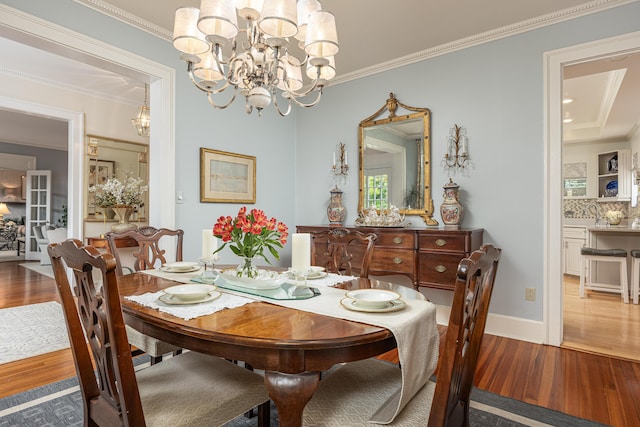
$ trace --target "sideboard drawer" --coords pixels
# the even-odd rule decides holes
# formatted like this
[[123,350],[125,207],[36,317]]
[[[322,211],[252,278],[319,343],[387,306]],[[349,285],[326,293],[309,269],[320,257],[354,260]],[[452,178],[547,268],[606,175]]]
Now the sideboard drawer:
[[442,289],[453,289],[458,265],[462,257],[458,255],[434,254],[421,254],[419,258],[419,282],[420,286],[425,286],[434,287]]
[[381,248],[374,248],[374,252],[371,264],[370,265],[370,274],[377,272],[394,272],[400,274],[405,273],[413,275],[414,269],[414,259],[415,253],[413,250],[401,249],[389,249],[381,250]]
[[373,232],[377,235],[377,239],[375,245],[376,247],[399,248],[403,248],[407,249],[414,250],[415,246],[415,232],[399,232],[377,233]]
[[436,251],[457,252],[465,252],[466,246],[466,236],[459,234],[435,234],[421,233],[419,237],[419,249],[422,250]]

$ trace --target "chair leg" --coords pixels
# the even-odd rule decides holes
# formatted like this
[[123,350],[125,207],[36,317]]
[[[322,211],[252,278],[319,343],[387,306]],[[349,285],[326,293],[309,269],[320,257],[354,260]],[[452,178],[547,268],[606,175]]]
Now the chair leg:
[[640,258],[633,258],[633,264],[631,268],[631,292],[633,295],[633,303],[638,305],[638,294],[640,291]]
[[620,263],[620,275],[621,285],[622,291],[621,291],[624,303],[629,303],[629,295],[628,278],[628,274],[626,261]]
[[581,298],[585,298],[585,283],[587,271],[587,266],[589,262],[587,258],[583,255],[581,258],[581,264],[579,292],[579,297]]
[[258,427],[266,427],[270,426],[270,400],[269,400],[264,403],[258,406]]

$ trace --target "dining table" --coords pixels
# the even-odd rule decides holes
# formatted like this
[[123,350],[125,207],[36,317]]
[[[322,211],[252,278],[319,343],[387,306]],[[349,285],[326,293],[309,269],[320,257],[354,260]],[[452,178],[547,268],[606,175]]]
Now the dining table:
[[[233,361],[242,361],[257,370],[263,370],[265,385],[277,409],[280,425],[284,427],[301,426],[304,408],[317,388],[323,372],[338,364],[378,356],[398,347],[398,341],[390,327],[380,326],[382,318],[382,324],[398,322],[408,334],[404,341],[426,341],[419,351],[412,350],[409,356],[400,351],[400,362],[412,363],[409,358],[418,359],[417,368],[427,379],[433,372],[437,363],[439,339],[435,317],[435,307],[420,293],[407,286],[379,280],[350,277],[330,287],[321,287],[316,304],[308,305],[314,299],[280,301],[219,288],[223,295],[227,294],[247,297],[251,302],[186,319],[133,299],[156,295],[177,282],[187,283],[183,276],[164,274],[158,269],[121,276],[118,281],[125,323],[142,333],[183,348],[224,358]],[[346,291],[364,288],[386,289],[397,292],[406,306],[404,310],[387,313],[353,312],[338,306]],[[393,318],[402,312],[406,318]],[[418,389],[408,391],[413,395]],[[418,310],[419,316],[411,316]],[[406,402],[412,396],[404,396]]]

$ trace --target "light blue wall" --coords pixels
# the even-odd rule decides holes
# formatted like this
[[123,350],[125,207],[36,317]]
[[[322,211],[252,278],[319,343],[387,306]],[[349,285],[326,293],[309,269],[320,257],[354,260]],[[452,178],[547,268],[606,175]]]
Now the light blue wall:
[[[461,187],[461,200],[466,209],[463,226],[485,228],[485,242],[493,242],[504,250],[491,310],[495,313],[535,320],[542,320],[543,270],[543,56],[544,52],[616,35],[640,30],[640,3],[634,3],[438,57],[398,69],[328,88],[320,104],[312,109],[299,109],[288,118],[280,118],[270,109],[261,117],[244,115],[242,102],[238,102],[227,111],[214,110],[188,80],[176,51],[166,42],[68,0],[1,0],[6,4],[130,51],[176,69],[176,190],[184,192],[185,203],[176,207],[177,223],[186,233],[185,258],[192,259],[200,254],[200,229],[211,227],[219,215],[235,214],[239,205],[199,203],[199,147],[205,147],[256,156],[258,161],[256,206],[290,225],[327,223],[326,211],[333,182],[329,173],[332,155],[338,142],[346,142],[352,171],[343,186],[348,224],[357,216],[357,123],[379,109],[392,91],[405,104],[430,108],[432,112],[432,196],[437,210],[442,200],[442,187],[449,179],[438,163],[445,153],[445,138],[454,122],[467,128],[472,165],[465,175],[455,175],[454,179]],[[524,287],[536,287],[538,298],[536,302],[524,302]],[[428,296],[437,302],[447,300],[450,294],[430,291]],[[290,244],[283,254],[285,266],[289,261],[290,248]]]
[[[449,179],[440,162],[444,155],[449,128],[458,123],[467,129],[471,167],[464,175],[458,174],[452,177],[461,187],[461,201],[466,208],[462,226],[485,228],[484,240],[504,249],[491,309],[495,313],[541,321],[543,316],[543,219],[544,145],[543,54],[548,51],[626,33],[640,30],[640,2],[631,4],[437,57],[404,67],[328,88],[320,105],[311,110],[299,111],[296,137],[298,145],[297,159],[296,220],[298,224],[326,224],[326,209],[329,199],[331,153],[339,140],[346,144],[350,158],[357,158],[358,137],[357,124],[380,108],[392,91],[401,102],[413,106],[430,108],[432,113],[432,196],[437,213],[442,202],[442,187]],[[358,191],[358,175],[354,168],[343,188],[348,223],[353,223],[357,215]],[[427,290],[427,296],[433,301],[449,304],[450,292]],[[536,288],[538,297],[536,302],[526,302],[524,296],[526,287]],[[441,223],[440,214],[434,216]]]

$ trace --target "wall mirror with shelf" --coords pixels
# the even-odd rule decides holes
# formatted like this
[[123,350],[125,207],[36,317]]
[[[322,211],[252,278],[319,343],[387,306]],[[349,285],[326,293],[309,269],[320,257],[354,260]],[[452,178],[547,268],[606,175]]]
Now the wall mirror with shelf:
[[[390,209],[392,205],[400,209],[400,214],[421,216],[427,225],[438,225],[437,221],[432,218],[434,210],[431,196],[430,141],[430,111],[426,108],[411,107],[401,103],[391,93],[385,104],[372,115],[360,122],[359,127],[359,198],[358,213],[375,206],[378,211]],[[404,115],[395,115],[399,106],[410,112]],[[387,117],[382,116],[387,112]]]
[[[93,135],[86,135],[86,160],[84,169],[85,181],[85,221],[116,221],[115,214],[112,209],[98,207],[95,202],[95,193],[89,191],[89,187],[106,183],[108,179],[114,177],[122,182],[128,177],[141,178],[146,186],[148,185],[149,167],[148,163],[149,155],[149,145]],[[148,190],[144,195],[144,205],[135,211],[131,219],[138,221],[146,221],[148,208]]]

